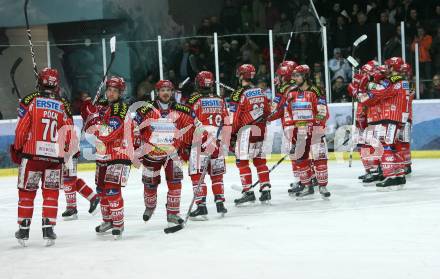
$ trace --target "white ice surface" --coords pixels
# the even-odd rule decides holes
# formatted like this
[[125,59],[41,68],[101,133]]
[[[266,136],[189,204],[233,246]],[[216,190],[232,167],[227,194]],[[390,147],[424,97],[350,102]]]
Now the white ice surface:
[[[220,278],[225,279],[248,278],[346,278],[355,279],[368,278],[440,278],[440,221],[439,160],[415,160],[413,166],[414,174],[409,179],[405,190],[394,192],[379,193],[373,188],[363,188],[356,178],[362,171],[358,160],[350,170],[346,164],[330,163],[329,186],[332,196],[330,201],[321,200],[318,195],[312,201],[298,201],[287,196],[287,186],[292,178],[290,164],[283,164],[271,174],[273,189],[272,206],[257,205],[239,208],[233,207],[232,200],[240,195],[229,186],[240,182],[236,167],[229,164],[225,182],[228,213],[222,220],[217,216],[211,194],[209,200],[210,220],[205,222],[189,222],[187,228],[174,234],[167,235],[162,231],[166,224],[165,211],[166,185],[160,186],[157,210],[151,221],[145,224],[141,219],[144,208],[140,170],[132,170],[128,186],[124,190],[126,222],[122,241],[115,241],[109,236],[97,236],[93,229],[100,221],[100,213],[91,217],[86,211],[89,204],[79,195],[79,221],[59,221],[56,230],[58,237],[55,246],[46,248],[43,244],[41,233],[41,194],[38,195],[28,248],[19,247],[13,235],[16,229],[16,177],[0,177],[0,278],[69,278],[80,279],[117,278]],[[182,204],[182,216],[186,211],[193,193],[187,176],[184,181]],[[93,186],[94,173],[84,172],[79,175]],[[64,194],[60,194],[60,215],[65,206]]]

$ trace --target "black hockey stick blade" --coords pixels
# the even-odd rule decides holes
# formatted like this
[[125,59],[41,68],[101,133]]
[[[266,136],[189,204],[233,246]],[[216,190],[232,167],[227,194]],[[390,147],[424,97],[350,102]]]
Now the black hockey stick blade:
[[174,233],[183,229],[184,228],[182,224],[180,224],[175,226],[169,227],[164,229],[164,231],[166,234],[173,233]]

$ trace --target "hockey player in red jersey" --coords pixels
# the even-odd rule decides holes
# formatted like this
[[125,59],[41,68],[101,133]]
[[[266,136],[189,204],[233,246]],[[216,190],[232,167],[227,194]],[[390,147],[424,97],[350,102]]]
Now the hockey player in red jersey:
[[412,78],[412,70],[411,65],[407,63],[403,63],[401,67],[400,72],[403,78],[410,83],[410,91],[409,102],[407,103],[408,107],[403,113],[408,113],[408,119],[406,123],[401,128],[398,133],[398,138],[396,144],[396,148],[400,155],[404,159],[405,172],[406,176],[412,172],[411,163],[412,165],[411,158],[411,149],[410,144],[411,138],[412,122],[413,116],[412,103],[414,99],[415,95],[415,90],[413,86],[412,87],[410,82]]
[[[189,159],[189,173],[191,177],[196,198],[197,209],[190,213],[190,218],[196,220],[206,220],[208,212],[206,206],[207,186],[203,179],[199,188],[198,185],[205,165],[208,164],[208,168],[207,172],[210,176],[212,184],[212,190],[218,213],[224,215],[227,211],[224,205],[224,192],[223,175],[226,169],[224,155],[218,140],[213,140],[216,136],[219,128],[229,124],[229,116],[226,107],[225,101],[213,93],[214,78],[212,73],[208,71],[203,71],[198,73],[195,79],[195,85],[196,91],[189,99],[187,104],[191,107],[191,112],[194,119],[194,124],[196,128],[194,134]],[[211,154],[208,162],[206,161]],[[209,146],[210,142],[212,146]]]
[[408,107],[409,85],[399,73],[403,60],[398,57],[394,57],[384,62],[390,71],[389,77],[378,82],[373,81],[368,83],[361,82],[357,96],[360,101],[370,107],[369,120],[369,124],[376,125],[375,130],[382,145],[383,150],[380,163],[384,178],[384,180],[376,184],[378,191],[393,189],[399,189],[406,183],[403,166],[403,159],[396,149],[396,145],[397,131],[406,123],[408,115],[404,113]]
[[176,103],[172,98],[174,87],[171,81],[167,80],[161,80],[156,83],[156,89],[157,99],[151,102],[147,102],[136,111],[136,115],[134,119],[140,132],[141,142],[141,146],[136,150],[135,154],[136,158],[141,158],[143,166],[142,177],[142,181],[144,185],[144,200],[146,208],[143,215],[143,220],[148,221],[154,213],[157,203],[157,188],[161,181],[161,177],[160,172],[163,166],[165,172],[165,177],[168,187],[167,202],[166,206],[167,214],[167,220],[170,226],[174,226],[183,223],[183,219],[179,216],[180,208],[180,203],[183,174],[182,167],[182,161],[179,155],[191,145],[191,141],[193,129],[193,119],[190,114],[190,108],[184,105]]
[[257,172],[260,184],[260,202],[268,202],[271,198],[270,189],[269,172],[266,161],[263,143],[266,135],[266,122],[270,112],[270,107],[268,98],[262,93],[261,89],[254,87],[251,82],[255,75],[255,69],[253,65],[249,64],[243,64],[237,69],[237,74],[240,84],[240,88],[231,94],[230,109],[232,120],[231,147],[235,152],[236,162],[240,175],[243,188],[242,193],[242,197],[234,201],[236,205],[255,201],[255,195],[252,189],[252,175],[248,160],[252,160]]
[[[356,119],[356,130],[354,139],[356,144],[360,147],[360,156],[365,170],[365,174],[358,177],[366,185],[381,179],[380,162],[380,158],[381,156],[375,146],[374,135],[374,125],[369,124],[369,116],[374,109],[370,106],[368,106],[361,102],[357,102]],[[380,83],[384,76],[384,73],[380,71],[378,62],[374,60],[371,60],[361,67],[361,72],[355,75],[352,82],[348,87],[350,93],[357,91],[360,83],[371,79],[373,82]]]
[[100,200],[98,196],[86,183],[83,179],[77,177],[77,169],[78,159],[80,155],[79,150],[73,157],[63,164],[63,188],[65,195],[67,204],[65,212],[62,213],[62,217],[66,220],[73,220],[77,219],[78,210],[77,209],[77,203],[76,194],[77,192],[86,199],[90,202],[90,204],[88,212],[91,214],[95,214]]
[[10,147],[12,161],[19,164],[18,189],[18,218],[19,230],[14,234],[21,245],[25,246],[29,236],[29,231],[34,209],[34,201],[40,181],[42,186],[43,203],[42,210],[42,225],[43,237],[48,245],[53,245],[56,238],[53,228],[56,224],[59,190],[62,185],[62,163],[69,149],[72,124],[69,104],[59,96],[59,77],[57,69],[45,68],[38,74],[38,90],[22,99],[18,109],[19,120],[16,127],[14,144]]
[[120,77],[114,76],[106,80],[106,90],[105,92],[106,100],[100,100],[94,106],[90,99],[83,102],[81,109],[81,114],[84,120],[85,132],[96,135],[96,166],[95,181],[100,201],[103,223],[95,228],[96,233],[103,233],[111,229],[115,239],[119,239],[122,235],[124,228],[124,201],[122,195],[122,187],[126,186],[130,170],[133,144],[133,139],[131,122],[127,120],[128,105],[122,101],[122,95],[125,90],[125,81]]
[[287,112],[290,119],[289,125],[288,136],[292,144],[290,155],[294,175],[299,178],[301,183],[305,187],[295,195],[300,198],[314,194],[314,188],[312,184],[312,180],[313,172],[315,172],[319,187],[319,192],[324,198],[328,198],[330,194],[326,187],[328,183],[327,154],[327,146],[325,142],[325,123],[328,117],[328,112],[325,97],[316,86],[313,86],[310,81],[310,68],[306,65],[298,65],[294,71],[294,78],[297,86],[288,93],[287,100]]

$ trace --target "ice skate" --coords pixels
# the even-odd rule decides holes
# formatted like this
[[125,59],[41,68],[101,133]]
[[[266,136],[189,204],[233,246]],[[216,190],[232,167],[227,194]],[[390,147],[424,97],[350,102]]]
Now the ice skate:
[[177,214],[167,214],[167,217],[168,227],[172,227],[178,225],[182,225],[184,222],[184,220]]
[[368,173],[362,181],[363,185],[363,186],[367,187],[373,185],[371,184],[378,181],[382,181],[384,179],[382,175],[378,173],[376,173],[370,172],[372,173]]
[[95,215],[97,212],[98,206],[100,202],[100,198],[97,196],[90,201],[89,211],[88,209],[89,214]]
[[16,232],[15,233],[15,237],[17,238],[18,242],[22,247],[26,247],[27,246],[27,242],[29,238],[30,224],[31,223],[30,219],[23,219],[19,226],[19,230]]
[[271,190],[270,192],[271,185],[268,183],[266,183],[261,186],[260,190],[261,196],[260,194],[259,201],[263,204],[270,204],[271,196]]
[[297,181],[299,182],[293,183],[291,183],[290,186],[292,188],[288,189],[288,192],[289,196],[295,197],[296,195],[296,193],[301,192],[304,188],[304,187],[301,183],[301,182]]
[[45,246],[51,246],[55,244],[55,240],[57,237],[53,230],[54,225],[50,224],[50,222],[48,218],[43,218],[42,221],[42,228],[43,238],[45,241]]
[[307,186],[300,192],[296,193],[297,200],[302,200],[313,199],[314,195],[314,187],[312,186]]
[[236,206],[244,204],[249,202],[250,203],[254,203],[256,199],[253,191],[245,191],[247,192],[243,192],[242,197],[234,200],[234,202]]
[[62,214],[62,216],[65,221],[75,220],[79,219],[78,218],[77,214],[78,212],[76,208],[67,208]]
[[112,235],[114,239],[114,240],[118,240],[122,238],[122,234],[124,230],[124,229],[123,225],[122,227],[113,227],[112,231]]
[[195,221],[204,221],[208,220],[208,216],[207,218],[208,212],[205,204],[201,203],[202,204],[198,204],[196,209],[189,214],[189,219]]
[[216,204],[217,213],[218,213],[222,216],[220,217],[224,217],[224,215],[228,212],[224,205],[224,202],[220,201],[217,201]]
[[326,186],[319,186],[319,192],[321,195],[323,199],[328,200],[331,195],[331,194],[328,190]]
[[95,228],[96,233],[101,234],[105,233],[111,229],[113,228],[112,222],[102,222],[100,225]]
[[144,212],[143,214],[143,218],[144,222],[146,222],[150,220],[154,212],[155,208],[150,208],[146,207]]
[[383,192],[395,190],[399,190],[403,189],[404,184],[406,184],[406,180],[404,176],[399,176],[401,177],[387,177],[381,182],[376,184],[376,190],[380,192]]

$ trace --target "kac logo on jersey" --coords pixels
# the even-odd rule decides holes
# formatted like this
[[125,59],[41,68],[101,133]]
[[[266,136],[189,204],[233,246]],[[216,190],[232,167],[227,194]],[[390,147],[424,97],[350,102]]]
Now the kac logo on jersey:
[[261,90],[259,89],[255,89],[253,90],[249,90],[245,92],[246,97],[251,98],[249,97],[254,97],[261,96],[262,94]]
[[21,118],[23,118],[26,113],[26,109],[24,107],[20,106],[18,109],[18,116]]
[[109,120],[109,124],[108,125],[114,130],[118,129],[119,128],[121,124],[119,120],[115,117],[111,117]]
[[37,108],[53,110],[60,112],[62,112],[61,107],[61,103],[57,101],[47,99],[39,98],[36,101],[36,106]]

